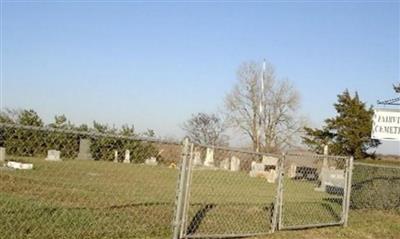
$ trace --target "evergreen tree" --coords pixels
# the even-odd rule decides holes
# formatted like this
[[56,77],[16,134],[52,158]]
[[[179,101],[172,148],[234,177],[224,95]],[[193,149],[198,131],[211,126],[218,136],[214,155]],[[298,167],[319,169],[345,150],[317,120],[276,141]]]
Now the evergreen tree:
[[371,135],[373,111],[372,107],[367,108],[366,104],[360,100],[357,91],[353,98],[347,89],[342,94],[338,95],[338,102],[334,104],[337,114],[336,116],[325,120],[325,125],[320,129],[305,128],[306,134],[303,138],[303,142],[314,152],[321,153],[325,144],[329,146],[330,152],[334,154],[345,155],[350,155],[358,159],[370,156],[369,149],[377,147],[380,143],[378,140],[371,140]]
[[17,122],[18,123],[22,125],[35,126],[43,126],[43,122],[39,115],[34,110],[30,109],[31,110],[23,110],[19,113],[18,117]]

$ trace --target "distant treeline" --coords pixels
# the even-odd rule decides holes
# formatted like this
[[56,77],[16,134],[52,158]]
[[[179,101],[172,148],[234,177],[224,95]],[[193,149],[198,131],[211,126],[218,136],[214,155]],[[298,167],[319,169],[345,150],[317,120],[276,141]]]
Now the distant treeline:
[[[60,150],[63,158],[76,158],[78,154],[80,139],[84,138],[90,139],[91,143],[90,149],[93,159],[98,160],[114,160],[114,150],[119,151],[119,160],[123,159],[123,151],[130,150],[131,163],[140,163],[150,157],[159,157],[159,150],[152,143],[134,139],[134,136],[139,136],[135,132],[133,126],[124,125],[120,129],[103,124],[93,121],[93,128],[85,124],[76,126],[69,122],[64,115],[56,116],[54,122],[46,125],[34,110],[6,110],[0,113],[0,123],[7,124],[29,126],[35,126],[32,128],[24,128],[1,125],[0,130],[0,146],[6,148],[6,154],[16,156],[45,157],[49,149]],[[154,138],[155,134],[153,130],[149,130],[145,133],[140,135]],[[57,131],[47,130],[44,127],[52,129],[58,129]],[[99,133],[109,135],[111,136],[99,136]]]

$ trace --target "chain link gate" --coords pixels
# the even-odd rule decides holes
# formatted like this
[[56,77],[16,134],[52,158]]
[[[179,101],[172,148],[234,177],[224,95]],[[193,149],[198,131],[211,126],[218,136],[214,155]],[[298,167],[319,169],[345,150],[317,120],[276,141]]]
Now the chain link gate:
[[353,159],[348,157],[321,155],[309,155],[289,154],[284,156],[284,158],[281,163],[280,187],[279,206],[279,214],[278,229],[296,229],[334,225],[347,225],[347,220],[349,208],[351,185],[352,165]]
[[192,144],[185,147],[188,151],[182,163],[181,172],[177,201],[176,217],[174,223],[174,238],[236,237],[262,235],[271,233],[275,228],[278,209],[273,206],[277,204],[278,175],[277,166],[281,155],[264,154],[235,149]]

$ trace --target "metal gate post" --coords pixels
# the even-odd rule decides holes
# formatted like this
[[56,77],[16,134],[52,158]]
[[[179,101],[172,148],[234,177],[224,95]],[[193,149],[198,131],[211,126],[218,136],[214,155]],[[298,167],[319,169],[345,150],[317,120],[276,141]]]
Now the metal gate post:
[[285,153],[282,153],[282,157],[281,155],[278,165],[278,184],[276,194],[275,204],[272,225],[272,233],[276,230],[280,230],[282,226],[282,212],[283,196],[283,192],[284,172],[284,163],[286,155]]
[[347,181],[346,198],[343,199],[346,200],[345,207],[344,224],[343,222],[344,227],[347,227],[348,223],[348,218],[350,206],[350,202],[352,183],[353,164],[354,159],[352,155],[349,160],[349,168],[347,178],[348,178]]
[[188,162],[187,167],[186,180],[184,198],[183,203],[182,220],[181,225],[180,236],[182,239],[184,235],[186,235],[187,224],[188,214],[188,210],[190,198],[190,188],[192,176],[193,161],[194,153],[193,155],[194,148],[194,144],[192,143],[190,147],[190,153]]
[[282,153],[281,157],[279,157],[277,168],[278,178],[278,183],[276,192],[274,205],[272,218],[271,227],[271,233],[275,232],[276,229],[277,231],[277,226],[279,210],[280,195],[280,191],[282,178],[282,169],[281,164],[283,160],[283,156],[284,156]]
[[179,239],[182,232],[182,224],[184,201],[186,188],[187,174],[189,154],[189,139],[185,138],[183,142],[182,155],[182,161],[180,169],[180,176],[179,174],[176,202],[175,216],[173,224],[173,235],[172,239]]

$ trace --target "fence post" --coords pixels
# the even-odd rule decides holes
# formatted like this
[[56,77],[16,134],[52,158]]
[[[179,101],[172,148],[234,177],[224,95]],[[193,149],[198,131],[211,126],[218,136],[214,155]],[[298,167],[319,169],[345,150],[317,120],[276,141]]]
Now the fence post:
[[346,200],[345,208],[344,223],[344,227],[347,227],[348,225],[348,218],[350,206],[350,202],[352,183],[353,164],[354,159],[352,155],[349,160],[349,168],[347,178],[348,176],[346,192],[346,196],[345,200]]
[[274,213],[272,221],[272,226],[271,230],[272,234],[276,230],[280,230],[281,226],[282,214],[283,192],[284,162],[286,156],[283,152],[282,155],[279,160],[278,167],[278,182],[275,200]]
[[175,216],[173,224],[173,235],[172,239],[179,239],[183,228],[182,227],[183,209],[184,205],[185,189],[187,177],[187,168],[189,152],[189,139],[185,138],[183,142],[182,153],[182,162],[181,164],[179,176],[178,183],[176,202]]
[[185,191],[184,195],[183,204],[181,225],[182,229],[180,231],[180,237],[182,238],[186,233],[187,217],[188,213],[187,211],[189,206],[190,196],[190,188],[192,176],[193,160],[194,155],[193,154],[194,149],[194,145],[195,144],[191,143],[190,148],[189,161],[188,159],[187,167],[185,187]]

